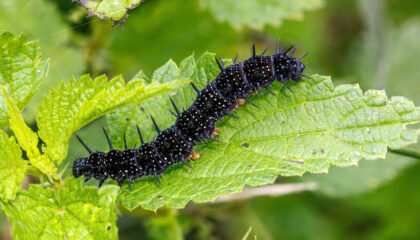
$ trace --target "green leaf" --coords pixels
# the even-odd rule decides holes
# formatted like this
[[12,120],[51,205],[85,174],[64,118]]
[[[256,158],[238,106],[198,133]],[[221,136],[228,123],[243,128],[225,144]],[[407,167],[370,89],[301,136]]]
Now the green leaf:
[[[410,98],[416,103],[420,102],[419,93],[420,89],[420,85],[417,80],[420,78],[420,69],[415,66],[417,62],[417,57],[420,53],[420,47],[417,43],[416,39],[420,37],[420,20],[417,18],[413,18],[404,22],[396,28],[383,32],[383,36],[379,34],[373,29],[366,29],[371,31],[370,34],[365,33],[360,46],[356,46],[351,50],[352,56],[352,71],[349,70],[347,76],[352,78],[351,81],[360,83],[363,86],[387,88],[387,93],[391,95],[402,95]],[[360,194],[377,187],[391,180],[402,170],[410,166],[418,160],[406,156],[409,156],[420,156],[419,152],[420,144],[414,144],[399,150],[395,153],[404,153],[405,156],[390,152],[384,161],[361,161],[358,167],[342,168],[332,168],[328,175],[308,175],[294,181],[313,181],[317,183],[320,192],[327,195],[337,197],[346,197],[351,195]],[[381,39],[383,46],[378,46],[378,39]],[[364,13],[369,13],[368,8]],[[357,52],[353,49],[359,49]]]
[[37,119],[39,130],[38,134],[46,144],[44,151],[52,159],[60,163],[64,159],[67,154],[68,142],[73,133],[95,119],[116,108],[133,103],[137,103],[161,93],[172,89],[187,82],[182,80],[174,81],[160,85],[156,84],[144,85],[143,80],[136,80],[125,84],[121,77],[116,77],[108,82],[107,77],[103,75],[92,80],[89,75],[83,75],[78,82],[72,78],[67,84],[63,83],[57,89],[50,92],[49,96],[44,98],[42,104],[39,108],[39,113]]
[[128,16],[127,11],[136,7],[141,4],[141,0],[75,0],[82,4],[82,6],[88,10],[90,16],[94,15],[102,19],[107,19],[112,20],[116,24],[124,24],[125,20]]
[[[199,160],[189,162],[195,169],[190,169],[182,164],[171,166],[160,178],[161,188],[152,177],[144,177],[136,180],[133,186],[133,191],[129,191],[127,183],[123,185],[120,199],[124,207],[131,209],[141,206],[146,209],[155,210],[162,206],[173,208],[183,208],[188,201],[203,202],[213,201],[218,195],[241,191],[244,185],[257,186],[274,182],[278,174],[285,176],[301,176],[304,172],[319,173],[327,173],[329,165],[342,166],[356,165],[361,158],[370,159],[384,158],[388,147],[397,148],[417,141],[417,131],[409,129],[405,126],[420,121],[420,109],[415,107],[413,103],[402,97],[393,97],[389,100],[383,91],[370,90],[363,94],[358,85],[341,85],[334,88],[330,78],[325,76],[313,75],[311,80],[306,79],[297,84],[288,83],[294,92],[289,91],[279,82],[272,83],[271,89],[276,93],[277,98],[265,93],[252,96],[250,100],[260,107],[256,108],[248,104],[233,113],[242,119],[225,118],[217,124],[221,129],[221,134],[217,138],[223,143],[206,142],[199,144],[194,148],[202,154]],[[130,111],[128,117],[132,121],[126,122],[127,116],[123,110],[108,116],[108,125],[112,127],[113,141],[117,140],[121,143],[122,131],[126,131],[130,139],[136,139],[134,119],[138,119],[147,139],[152,140],[156,135],[152,129],[151,120],[146,120],[149,113],[160,117],[156,120],[162,129],[172,125],[175,119],[166,110],[170,105],[168,99],[159,100],[142,103],[143,112]],[[203,55],[195,65],[195,71],[189,75],[200,89],[204,86],[207,78],[213,79],[218,71],[213,59],[214,54],[207,53]],[[189,107],[196,95],[191,88],[178,89],[174,98],[179,108]]]
[[6,98],[5,103],[8,110],[7,112],[9,119],[9,126],[15,135],[18,142],[20,146],[25,151],[28,158],[31,164],[42,172],[49,176],[55,176],[56,168],[53,162],[45,155],[41,155],[41,154],[38,148],[38,135],[29,128],[26,124],[22,116],[20,111],[16,105],[12,98],[7,95],[5,89],[1,85],[3,94]]
[[9,200],[14,199],[25,177],[25,172],[27,168],[27,162],[22,159],[22,152],[19,146],[15,141],[14,137],[8,137],[4,131],[0,130],[0,149],[3,149],[0,153],[0,196],[2,200]]
[[[36,42],[27,42],[24,34],[17,37],[11,33],[5,31],[0,34],[0,82],[6,89],[8,94],[16,103],[18,108],[21,110],[26,104],[38,89],[42,81],[45,77],[48,71],[49,65],[49,60],[42,60],[39,44]],[[7,111],[4,102],[4,95],[0,92],[0,127],[7,125]]]
[[115,201],[118,194],[118,187],[109,185],[98,189],[94,187],[82,187],[82,181],[72,178],[68,178],[60,189],[56,192],[50,188],[43,188],[37,185],[30,185],[28,191],[23,190],[18,193],[16,201],[8,203],[2,202],[5,212],[13,226],[13,234],[15,239],[65,239],[69,240],[74,239],[117,239],[116,215],[114,209]]
[[201,4],[206,8],[220,21],[226,21],[235,28],[239,29],[245,26],[254,29],[262,30],[265,25],[280,26],[283,19],[301,20],[303,17],[303,11],[311,10],[315,10],[321,7],[324,4],[322,0],[262,0],[251,0],[239,2],[235,0],[223,0],[219,1],[209,0],[200,0]]
[[48,93],[51,88],[58,86],[60,82],[69,80],[69,76],[80,76],[86,68],[85,54],[81,47],[76,44],[80,41],[75,41],[71,23],[75,24],[73,21],[63,16],[63,12],[60,12],[57,5],[58,1],[39,1],[17,0],[2,0],[0,3],[0,25],[2,29],[7,29],[15,34],[24,33],[32,39],[37,39],[42,50],[43,55],[51,59],[48,75],[43,82],[40,88],[27,104],[23,113],[25,119],[31,121],[30,123],[35,125],[35,116],[38,112],[37,107],[42,100],[42,96]]

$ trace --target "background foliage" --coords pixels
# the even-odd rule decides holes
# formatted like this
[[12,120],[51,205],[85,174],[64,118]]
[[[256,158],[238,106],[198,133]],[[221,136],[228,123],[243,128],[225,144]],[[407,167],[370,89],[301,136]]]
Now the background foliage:
[[[233,18],[230,22],[226,16],[237,16],[236,9],[220,8],[234,2],[226,0],[214,7],[204,0],[147,1],[131,11],[124,28],[118,27],[110,28],[113,23],[86,17],[87,13],[77,2],[59,1],[2,0],[0,4],[0,27],[17,35],[24,31],[29,39],[39,39],[44,65],[49,57],[50,71],[24,110],[24,118],[33,130],[37,130],[35,118],[42,95],[57,87],[60,82],[68,82],[72,74],[78,80],[83,72],[88,72],[95,76],[106,72],[112,77],[122,73],[126,80],[134,77],[141,68],[148,77],[169,59],[179,63],[193,52],[197,58],[208,49],[223,57],[231,57],[238,52],[243,59],[249,56],[249,46],[253,41],[260,47],[274,47],[278,37],[285,44],[297,44],[299,51],[309,50],[310,54],[305,60],[309,73],[318,73],[333,76],[334,86],[344,83],[359,83],[362,89],[386,89],[388,96],[403,95],[413,100],[419,106],[420,74],[418,66],[420,28],[419,3],[413,0],[324,1],[321,8],[320,1],[302,1],[287,6],[297,7],[294,17],[274,16],[254,10],[243,19]],[[162,209],[155,215],[138,209],[120,216],[118,222],[120,239],[133,239],[143,235],[145,239],[188,238],[193,239],[238,239],[252,226],[250,240],[255,235],[261,239],[305,239],[309,238],[330,239],[360,238],[365,239],[414,239],[420,236],[418,228],[420,196],[415,184],[420,180],[418,159],[420,148],[418,144],[387,155],[386,160],[372,161],[362,160],[357,167],[341,168],[331,167],[328,174],[287,178],[279,177],[276,183],[316,182],[319,190],[274,198],[262,197],[248,200],[206,205],[191,204],[181,211]],[[18,199],[25,199],[23,207],[31,206],[32,196],[55,199],[55,204],[47,203],[52,213],[67,209],[60,220],[69,219],[67,214],[77,210],[81,206],[74,206],[49,191],[33,187],[26,193],[17,195]],[[93,148],[107,149],[100,128],[104,125],[114,130],[111,115],[106,119],[98,119],[79,132]],[[82,206],[97,205],[104,222],[96,223],[107,230],[107,220],[116,221],[106,202],[101,202],[103,192],[108,191],[107,196],[116,196],[111,185],[87,200],[80,195]],[[71,138],[68,156],[58,168],[65,169],[76,157],[85,156],[85,151]],[[17,158],[16,163],[20,171],[13,174],[0,171],[0,176],[13,183],[19,182],[26,167]],[[2,153],[7,156],[20,153],[15,140],[2,133],[0,142],[8,145],[12,151]],[[76,191],[80,183],[66,180],[62,191]],[[18,186],[11,184],[9,189],[1,189],[9,199],[17,194]],[[82,220],[76,228],[81,227],[88,231],[91,226]],[[107,235],[94,235],[103,238],[117,234],[115,228]],[[28,216],[13,216],[10,221],[20,221]],[[115,129],[113,139],[121,138],[120,129]],[[3,206],[4,212],[14,212],[7,206]],[[14,99],[17,107],[21,106],[18,99]],[[44,159],[38,159],[42,164],[49,163]],[[85,206],[85,212],[95,211]],[[37,231],[37,229],[23,229],[22,231]],[[257,4],[263,1],[249,1]],[[94,191],[92,187],[85,191]]]

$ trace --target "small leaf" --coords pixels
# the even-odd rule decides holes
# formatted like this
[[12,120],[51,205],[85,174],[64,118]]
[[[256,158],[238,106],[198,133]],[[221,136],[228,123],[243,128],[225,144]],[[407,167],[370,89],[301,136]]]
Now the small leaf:
[[[152,177],[144,177],[136,180],[130,192],[127,183],[123,185],[120,197],[124,207],[131,209],[141,206],[146,209],[155,210],[162,206],[173,208],[183,208],[188,201],[203,202],[213,201],[219,194],[227,194],[241,191],[244,185],[257,186],[274,182],[278,174],[285,176],[299,176],[306,172],[317,173],[327,173],[329,165],[342,166],[353,166],[362,158],[369,159],[384,158],[388,147],[397,148],[416,142],[418,131],[406,128],[406,124],[412,124],[420,121],[420,109],[415,107],[413,103],[402,97],[387,98],[384,91],[370,90],[363,94],[358,85],[341,85],[334,88],[329,77],[313,75],[311,79],[305,79],[297,84],[289,82],[293,92],[288,91],[282,84],[275,82],[269,87],[278,97],[273,97],[266,92],[262,95],[258,94],[251,96],[251,100],[259,107],[258,109],[248,104],[233,112],[242,119],[225,118],[217,123],[221,132],[217,139],[223,143],[207,141],[199,144],[194,148],[202,154],[199,160],[189,162],[195,169],[190,169],[181,163],[167,169],[160,178],[161,188]],[[142,104],[143,112],[122,110],[108,117],[108,125],[114,127],[111,132],[113,136],[122,136],[122,131],[126,131],[130,139],[138,141],[135,131],[134,120],[138,118],[146,139],[152,140],[156,135],[147,116],[151,113],[159,117],[157,121],[161,129],[171,126],[175,119],[165,110],[171,107],[169,100],[159,98]],[[199,89],[206,85],[206,78],[213,79],[218,71],[211,54],[207,53],[202,56],[195,66],[195,71],[190,75]],[[190,106],[196,96],[193,90],[189,87],[177,90],[173,97],[179,108]],[[130,116],[131,122],[126,122],[126,113]],[[121,145],[122,140],[117,137]]]
[[38,185],[30,185],[28,191],[21,190],[17,196],[16,201],[11,203],[1,202],[6,214],[13,225],[13,234],[15,239],[65,239],[69,240],[74,239],[117,239],[116,215],[114,210],[115,202],[118,192],[118,187],[110,185],[102,187],[99,190],[95,187],[82,187],[82,179],[76,180],[73,178],[67,178],[63,186],[56,192],[50,188],[43,188]]
[[29,128],[26,124],[22,116],[20,111],[13,100],[6,93],[5,89],[1,85],[3,94],[6,98],[5,103],[8,110],[7,112],[9,119],[9,127],[13,132],[20,146],[25,151],[31,165],[37,168],[42,172],[49,176],[55,176],[56,168],[53,162],[46,156],[41,154],[38,148],[38,135]]
[[0,196],[2,200],[10,200],[14,199],[16,195],[20,188],[21,184],[25,178],[25,172],[27,168],[27,162],[22,159],[22,152],[19,146],[15,141],[14,137],[8,137],[4,131],[0,130],[0,149],[3,149],[0,153]]
[[[49,65],[49,60],[42,60],[39,45],[37,42],[27,42],[25,35],[15,36],[9,32],[2,32],[0,36],[0,82],[6,89],[8,94],[16,103],[19,110],[23,109],[27,103],[38,89],[48,71]],[[0,127],[7,124],[7,112],[6,107],[4,104],[4,95],[0,92]]]
[[39,130],[39,135],[46,144],[45,153],[60,164],[67,154],[68,142],[73,133],[95,119],[116,108],[133,103],[138,103],[146,99],[186,83],[186,81],[174,81],[160,85],[156,84],[144,85],[144,80],[136,80],[125,84],[121,77],[116,77],[108,82],[106,76],[102,75],[93,80],[89,75],[83,75],[78,82],[72,78],[67,84],[61,83],[57,90],[52,90],[49,96],[44,98],[42,103],[39,108],[39,113],[37,119]]
[[116,24],[124,24],[125,20],[128,16],[127,11],[136,7],[141,4],[141,0],[75,0],[82,4],[82,6],[88,10],[90,16],[95,15],[101,19],[112,20]]
[[303,11],[310,10],[314,10],[320,8],[323,4],[322,0],[274,0],[248,0],[239,2],[235,0],[223,0],[219,1],[209,0],[200,0],[201,4],[211,12],[219,21],[226,21],[235,28],[239,29],[245,26],[254,29],[262,30],[265,25],[279,26],[283,19],[295,19],[299,20],[303,18]]

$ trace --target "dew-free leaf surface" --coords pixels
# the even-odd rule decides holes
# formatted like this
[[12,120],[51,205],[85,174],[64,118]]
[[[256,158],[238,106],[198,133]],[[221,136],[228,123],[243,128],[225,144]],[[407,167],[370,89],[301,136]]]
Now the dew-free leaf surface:
[[37,168],[48,176],[52,176],[56,177],[56,168],[52,160],[46,155],[42,155],[38,148],[39,138],[37,134],[26,124],[23,118],[19,109],[13,99],[5,93],[5,90],[2,85],[2,91],[6,98],[5,102],[8,116],[9,127],[13,132],[20,147],[24,150],[29,161],[31,165]]
[[76,0],[88,11],[90,16],[94,15],[102,19],[112,20],[114,23],[118,23],[123,24],[128,16],[128,10],[135,8],[141,4],[141,0]]
[[[24,108],[27,103],[38,89],[48,71],[49,64],[49,60],[45,60],[41,59],[41,51],[38,43],[33,41],[27,41],[24,35],[16,36],[9,32],[4,31],[0,35],[0,82],[5,88],[9,96],[15,101],[17,106],[20,110]],[[5,98],[2,92],[0,92],[0,127],[7,125],[7,109],[4,103]]]
[[227,22],[234,27],[239,29],[245,26],[254,29],[261,30],[266,25],[279,26],[284,19],[290,19],[299,20],[303,18],[303,11],[314,10],[320,8],[323,4],[323,0],[267,0],[250,0],[246,1],[226,0],[217,1],[211,0],[200,0],[200,3],[212,13],[218,20]]
[[3,200],[11,200],[15,198],[16,194],[19,190],[22,183],[25,177],[25,172],[27,168],[27,162],[23,160],[21,156],[22,152],[19,146],[16,142],[14,137],[8,137],[6,133],[2,130],[0,130],[0,149],[3,149],[0,153],[0,198]]
[[22,190],[17,194],[16,202],[12,203],[1,202],[6,214],[13,225],[13,234],[15,239],[65,239],[69,240],[84,239],[90,240],[99,239],[117,239],[116,214],[114,210],[114,205],[119,191],[118,187],[113,185],[105,186],[100,189],[93,187],[82,187],[82,183],[81,179],[68,178],[60,189],[56,192],[50,188],[44,188],[38,185],[30,185],[28,191]]

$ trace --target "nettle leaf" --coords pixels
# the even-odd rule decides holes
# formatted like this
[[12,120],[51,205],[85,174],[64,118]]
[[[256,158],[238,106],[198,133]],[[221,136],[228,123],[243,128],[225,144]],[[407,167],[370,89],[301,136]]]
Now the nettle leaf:
[[0,189],[0,197],[3,201],[5,200],[14,199],[21,186],[21,184],[25,178],[25,172],[27,168],[27,162],[22,159],[22,152],[19,146],[15,140],[13,136],[9,138],[7,134],[2,130],[0,130],[0,149],[3,149],[0,153],[0,182],[1,180]]
[[42,100],[42,96],[48,93],[52,86],[58,86],[61,81],[68,80],[69,76],[79,76],[85,71],[86,63],[85,58],[85,53],[75,44],[74,37],[70,22],[57,8],[57,1],[39,1],[17,0],[2,0],[0,3],[0,25],[12,32],[18,33],[23,32],[32,39],[38,39],[43,55],[51,59],[48,74],[37,92],[26,105],[24,113],[26,119],[34,123],[36,114],[38,113],[38,105]]
[[37,168],[42,172],[49,176],[57,177],[55,173],[56,172],[56,168],[54,164],[48,156],[41,154],[38,148],[38,141],[39,143],[38,135],[27,126],[14,100],[7,95],[5,90],[2,85],[2,91],[6,98],[5,103],[8,110],[7,112],[9,119],[9,127],[13,132],[20,146],[26,153],[27,157],[32,165]]
[[74,0],[82,4],[81,5],[89,11],[89,16],[95,15],[101,19],[112,20],[116,24],[124,24],[125,20],[128,16],[127,10],[133,9],[137,7],[141,4],[142,0]]
[[301,20],[303,17],[303,11],[319,9],[323,4],[323,0],[267,0],[251,0],[239,2],[235,0],[223,0],[219,1],[209,0],[200,0],[201,5],[208,9],[218,20],[227,22],[234,27],[238,29],[242,28],[245,26],[254,29],[261,30],[266,25],[278,26],[281,25],[283,19]]
[[[49,60],[42,60],[40,48],[38,43],[33,41],[27,42],[25,35],[16,36],[9,32],[2,32],[0,36],[0,82],[5,88],[8,94],[16,103],[18,108],[22,109],[38,89],[42,81],[47,74],[49,66]],[[4,101],[4,96],[2,92],[0,92],[0,127],[7,125],[7,110]]]
[[[327,173],[329,165],[342,166],[353,166],[362,158],[369,159],[384,158],[388,147],[397,148],[416,142],[418,131],[406,128],[406,124],[412,124],[420,121],[420,109],[415,107],[413,103],[402,97],[387,98],[384,91],[370,90],[363,93],[358,85],[341,85],[334,88],[330,78],[326,76],[313,75],[311,79],[306,79],[296,84],[289,82],[293,92],[288,91],[282,84],[276,82],[271,85],[272,91],[276,93],[277,98],[266,93],[252,95],[251,99],[259,108],[248,104],[233,112],[242,119],[226,117],[217,123],[221,132],[217,139],[223,143],[207,141],[199,144],[194,148],[202,154],[199,160],[189,162],[193,170],[182,164],[171,166],[160,177],[161,187],[149,176],[138,179],[134,182],[133,191],[129,191],[127,182],[123,185],[120,198],[124,207],[131,210],[139,206],[153,211],[163,206],[171,208],[183,208],[188,201],[205,202],[214,200],[218,195],[239,192],[246,185],[257,186],[274,182],[277,176],[299,176],[306,172],[317,173]],[[113,127],[114,140],[121,142],[122,131],[127,131],[132,139],[137,138],[133,121],[137,119],[149,140],[156,136],[148,119],[149,112],[157,116],[158,125],[163,129],[173,124],[175,119],[165,110],[171,106],[168,98],[161,101],[145,102],[141,105],[142,111],[121,110],[108,116],[108,125]],[[195,65],[194,71],[190,75],[197,86],[201,89],[206,83],[206,78],[213,79],[218,72],[214,59],[214,54],[207,53],[202,56]],[[195,98],[192,88],[178,89],[173,97],[180,108],[189,106]],[[195,63],[191,58],[183,62]],[[130,115],[128,124],[126,112]]]
[[39,113],[37,119],[39,130],[38,134],[46,144],[44,151],[54,160],[60,164],[67,154],[68,143],[73,133],[95,119],[116,108],[130,104],[137,103],[149,98],[187,83],[187,80],[176,80],[163,84],[154,84],[144,85],[144,81],[140,79],[132,81],[126,84],[121,77],[117,77],[109,81],[106,76],[102,75],[92,80],[89,75],[84,75],[77,81],[73,78],[67,83],[61,83],[57,90],[53,89],[50,93],[48,97],[44,97],[43,101],[39,108]]
[[69,240],[74,239],[117,239],[116,215],[114,209],[115,201],[118,194],[118,187],[110,185],[98,189],[94,187],[82,187],[82,181],[72,178],[68,178],[57,192],[50,188],[44,188],[38,185],[30,185],[28,191],[21,190],[18,194],[16,200],[12,203],[1,202],[5,212],[13,226],[13,234],[15,239],[65,239]]

